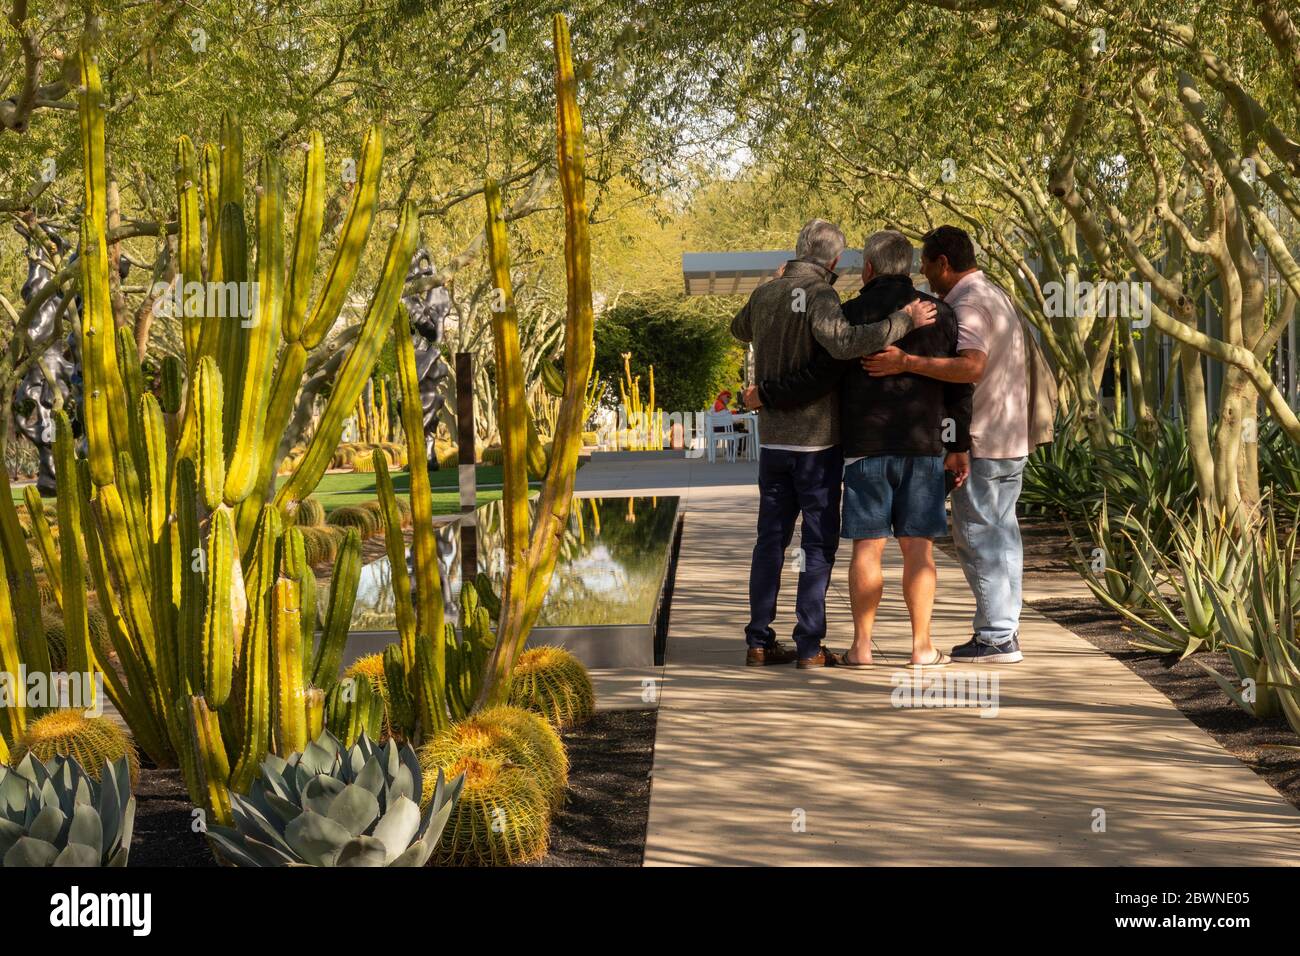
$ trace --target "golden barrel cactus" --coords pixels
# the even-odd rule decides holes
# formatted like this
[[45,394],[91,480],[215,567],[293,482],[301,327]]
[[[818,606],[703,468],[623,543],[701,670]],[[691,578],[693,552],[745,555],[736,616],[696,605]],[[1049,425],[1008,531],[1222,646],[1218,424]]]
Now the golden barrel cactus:
[[28,753],[45,764],[57,756],[74,758],[91,778],[100,781],[104,765],[125,757],[128,761],[132,787],[138,781],[140,765],[136,748],[128,733],[107,717],[87,717],[79,710],[59,710],[48,714],[29,724],[13,751],[11,762],[17,766]]
[[439,768],[446,774],[462,759],[468,757],[503,760],[526,771],[537,783],[553,809],[562,806],[567,788],[569,764],[563,745],[554,728],[538,715],[515,707],[500,706],[490,708],[448,727],[430,740],[419,750],[419,757],[426,781],[425,800],[432,796],[431,788]]
[[523,768],[513,766],[499,758],[464,756],[453,765],[455,775],[464,774],[464,784],[435,854],[438,864],[466,866],[480,865],[505,866],[538,860],[546,855],[549,847],[550,808],[542,790]]
[[510,704],[539,713],[558,729],[577,725],[591,717],[595,709],[594,688],[585,667],[570,652],[556,646],[540,646],[525,650],[517,660],[511,676]]

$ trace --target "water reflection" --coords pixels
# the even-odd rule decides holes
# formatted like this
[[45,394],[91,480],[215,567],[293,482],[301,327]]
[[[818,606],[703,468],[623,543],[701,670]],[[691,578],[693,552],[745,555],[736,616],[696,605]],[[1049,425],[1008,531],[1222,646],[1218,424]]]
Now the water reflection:
[[[548,595],[536,625],[540,627],[574,627],[598,625],[647,625],[652,623],[669,560],[679,503],[678,497],[575,498]],[[386,557],[362,567],[351,627],[353,631],[394,630],[396,626],[391,568]],[[505,573],[502,502],[496,501],[477,508],[477,567],[491,578],[493,587],[500,595]],[[439,560],[448,620],[455,620],[460,589],[459,524],[448,524],[437,529]],[[530,502],[530,517],[535,517],[536,499]]]

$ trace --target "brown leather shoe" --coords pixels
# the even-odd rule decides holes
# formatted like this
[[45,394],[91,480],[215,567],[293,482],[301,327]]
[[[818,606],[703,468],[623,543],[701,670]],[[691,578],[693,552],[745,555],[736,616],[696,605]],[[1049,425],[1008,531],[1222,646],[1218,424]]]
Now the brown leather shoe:
[[797,659],[797,652],[784,646],[779,642],[775,642],[769,647],[748,647],[746,658],[746,665],[752,666],[781,665],[791,663]]
[[807,658],[799,658],[797,664],[798,669],[840,666],[843,656],[841,652],[834,651],[822,645],[817,655]]

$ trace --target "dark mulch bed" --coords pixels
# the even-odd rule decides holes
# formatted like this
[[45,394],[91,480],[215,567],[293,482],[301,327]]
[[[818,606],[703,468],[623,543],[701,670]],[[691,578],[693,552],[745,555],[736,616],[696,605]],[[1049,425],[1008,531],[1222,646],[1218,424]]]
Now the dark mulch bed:
[[201,832],[196,832],[194,810],[179,770],[164,770],[146,766],[141,769],[139,780],[135,788],[136,812],[128,865],[132,867],[196,867],[216,865]]
[[[615,711],[599,713],[584,725],[562,734],[571,762],[569,793],[564,807],[552,820],[550,853],[538,866],[641,866],[646,836],[656,718],[656,711]],[[178,771],[143,767],[135,790],[137,806],[129,865],[133,867],[215,866],[204,837],[193,829],[193,809]]]
[[569,789],[565,806],[552,821],[549,855],[535,866],[641,866],[646,838],[657,711],[619,711],[600,712],[584,725],[562,734],[571,762]]
[[[1123,618],[1090,596],[1086,598],[1063,598],[1028,602],[1035,609],[1118,660],[1168,698],[1188,718],[1269,783],[1288,801],[1300,809],[1300,752],[1276,748],[1300,745],[1300,741],[1283,718],[1255,720],[1229,699],[1211,676],[1190,659],[1179,661],[1176,655],[1155,653],[1137,649],[1128,642],[1136,635]],[[1068,534],[1060,523],[1042,518],[1022,519],[1026,581],[1048,582],[1063,575],[1079,580],[1067,560],[1073,553]],[[1235,674],[1226,653],[1197,653],[1195,658],[1231,677]]]

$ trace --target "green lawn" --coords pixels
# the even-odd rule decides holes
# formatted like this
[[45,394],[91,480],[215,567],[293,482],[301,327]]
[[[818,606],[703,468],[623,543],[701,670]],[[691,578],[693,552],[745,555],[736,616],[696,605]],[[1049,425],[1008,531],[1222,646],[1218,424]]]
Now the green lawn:
[[[377,498],[374,474],[339,472],[323,476],[312,496],[321,502],[328,513],[342,506],[359,504]],[[444,468],[430,474],[434,514],[447,514],[460,511],[457,468]],[[501,485],[503,469],[498,465],[479,465],[476,470],[476,479],[480,488],[477,499],[480,504],[501,499],[500,488],[482,489],[484,485]],[[409,473],[403,470],[391,472],[395,491],[401,495],[409,494]],[[12,491],[14,500],[21,504],[23,487],[14,487]],[[541,483],[533,482],[536,488]]]
[[[324,475],[311,496],[321,502],[328,513],[342,506],[359,504],[377,498],[374,474],[338,472]],[[455,513],[460,508],[457,468],[444,468],[430,474],[434,514]],[[476,470],[477,485],[499,485],[502,480],[502,467],[479,465]],[[401,495],[409,494],[409,473],[403,470],[391,473],[395,492]],[[499,489],[479,490],[478,503],[500,499],[501,494]]]

